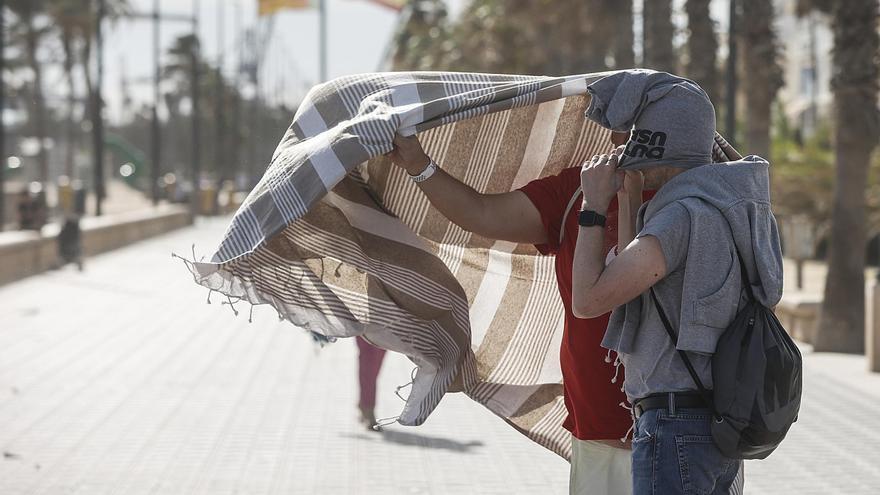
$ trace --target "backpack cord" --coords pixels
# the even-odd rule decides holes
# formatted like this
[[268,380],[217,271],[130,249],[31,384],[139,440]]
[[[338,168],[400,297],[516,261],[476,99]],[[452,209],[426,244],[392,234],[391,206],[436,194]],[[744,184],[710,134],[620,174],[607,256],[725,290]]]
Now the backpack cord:
[[[713,415],[715,421],[720,423],[724,420],[716,411],[709,392],[704,386],[696,373],[694,368],[690,360],[685,351],[677,348],[677,336],[670,323],[660,303],[652,286],[650,289],[651,296],[663,324],[676,349],[698,389],[701,396]],[[748,294],[750,301],[757,301],[753,291],[746,266],[739,251],[734,241],[733,245],[741,270],[741,282]],[[724,217],[731,231],[733,237],[733,228],[729,221]]]
[[650,290],[651,296],[657,309],[661,320],[678,353],[683,361],[688,371],[697,387],[702,398],[707,407],[711,412],[716,422],[720,422],[724,419],[720,417],[715,410],[714,405],[708,390],[704,386],[697,374],[690,360],[685,351],[677,348],[677,336],[673,330],[671,325],[657,298],[653,286]]

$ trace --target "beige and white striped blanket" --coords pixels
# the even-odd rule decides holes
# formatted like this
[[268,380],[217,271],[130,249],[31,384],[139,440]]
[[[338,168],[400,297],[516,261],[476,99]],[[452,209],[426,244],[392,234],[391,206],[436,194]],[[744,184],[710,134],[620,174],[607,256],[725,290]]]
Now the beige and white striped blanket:
[[[463,231],[434,210],[412,182],[382,154],[391,151],[393,135],[418,133],[426,151],[448,172],[483,193],[503,193],[581,162],[610,147],[608,131],[583,118],[589,102],[586,84],[608,73],[551,77],[425,72],[369,74],[341,78],[313,88],[302,103],[263,177],[236,214],[211,262],[186,261],[198,285],[255,304],[269,304],[294,324],[329,339],[362,335],[379,347],[405,354],[417,365],[412,388],[398,421],[405,425],[421,425],[448,391],[462,391],[535,441],[566,458],[570,452],[569,434],[560,426],[565,418],[559,361],[564,312],[557,291],[553,258],[539,256],[533,246],[494,241]],[[719,137],[716,155],[723,160],[726,143]]]

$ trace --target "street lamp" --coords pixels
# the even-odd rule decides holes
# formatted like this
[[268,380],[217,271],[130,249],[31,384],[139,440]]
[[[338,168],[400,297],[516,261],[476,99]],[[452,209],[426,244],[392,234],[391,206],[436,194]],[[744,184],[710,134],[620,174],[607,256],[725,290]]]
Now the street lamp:
[[5,104],[5,87],[2,76],[5,72],[5,20],[4,16],[5,8],[5,0],[0,0],[0,231],[3,230],[5,223],[5,173],[6,163],[4,163],[5,157],[5,127],[3,121],[3,116]]
[[729,0],[728,53],[727,57],[726,78],[726,98],[725,131],[727,135],[725,137],[731,146],[735,146],[736,140],[735,132],[736,120],[736,115],[737,51],[736,28],[737,9],[735,0]]
[[[151,131],[151,155],[153,163],[150,171],[151,193],[153,204],[158,204],[161,167],[159,162],[161,157],[160,126],[158,111],[161,95],[159,85],[161,80],[160,49],[160,21],[174,21],[192,24],[194,34],[197,39],[198,21],[198,1],[193,2],[195,12],[191,15],[169,14],[160,12],[160,0],[154,0],[152,12],[136,12],[126,15],[132,19],[141,19],[153,22],[153,100]],[[194,117],[197,121],[198,109],[197,94],[194,98]],[[198,69],[193,69],[195,75]],[[198,146],[197,142],[193,145]]]
[[880,284],[880,232],[879,230],[876,237],[877,239],[877,243],[876,247],[877,253],[877,262],[876,279],[878,283],[879,286]]
[[95,33],[97,71],[93,93],[92,112],[93,148],[93,167],[96,216],[102,216],[102,202],[104,195],[104,165],[103,161],[104,149],[103,106],[102,94],[103,72],[103,47],[102,22],[105,15],[105,0],[98,0],[95,27]]

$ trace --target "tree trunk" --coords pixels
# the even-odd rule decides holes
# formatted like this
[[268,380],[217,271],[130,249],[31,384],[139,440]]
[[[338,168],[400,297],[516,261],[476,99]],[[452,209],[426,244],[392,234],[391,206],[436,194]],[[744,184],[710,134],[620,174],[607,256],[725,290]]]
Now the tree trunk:
[[615,1],[611,2],[605,1],[612,17],[614,26],[612,39],[613,39],[612,53],[614,58],[614,64],[616,69],[626,69],[635,67],[635,63],[633,47],[634,43],[633,22],[633,9],[632,0],[625,0],[622,2]]
[[91,39],[89,36],[85,36],[82,43],[81,60],[82,73],[86,88],[86,92],[89,98],[88,101],[92,101],[92,97],[94,90],[92,75],[90,68],[91,54]]
[[216,77],[214,117],[215,116],[214,158],[217,169],[217,187],[218,191],[223,187],[223,183],[230,178],[229,164],[227,152],[227,134],[226,107],[227,103],[226,92],[226,82],[222,70],[218,67],[215,69]]
[[33,74],[33,100],[31,106],[31,122],[33,135],[39,142],[37,158],[38,164],[38,179],[45,185],[49,180],[48,157],[45,142],[47,136],[46,127],[46,115],[45,100],[42,85],[42,68],[39,62],[37,53],[39,46],[39,34],[34,23],[32,12],[27,10],[22,20],[26,25],[26,42],[28,63]]
[[878,113],[877,109],[878,73],[877,59],[880,42],[877,31],[878,7],[876,0],[839,0],[832,6],[834,40],[832,89],[834,94],[836,123],[835,138],[836,179],[834,190],[828,273],[815,350],[860,353],[864,352],[865,300],[865,248],[867,221],[865,196],[870,155],[876,144],[878,136]]
[[412,2],[405,8],[406,15],[394,36],[395,47],[392,53],[391,62],[392,70],[439,70],[446,62],[445,58],[447,54],[442,48],[444,41],[448,35],[445,24],[447,15],[445,4],[437,0],[431,0],[427,2]]
[[743,77],[746,103],[746,153],[759,155],[770,160],[772,113],[772,104],[779,89],[782,85],[782,72],[778,62],[778,49],[772,24],[774,16],[772,0],[742,0],[742,17],[745,22],[741,23],[741,36],[747,77]]
[[643,67],[670,72],[676,72],[676,58],[673,45],[674,28],[671,17],[671,0],[645,0],[643,6]]
[[713,102],[720,97],[717,64],[718,41],[714,28],[715,23],[711,20],[709,6],[711,0],[687,0],[685,8],[687,14],[689,35],[687,43],[688,60],[686,71],[687,76],[697,82],[707,93]]
[[[567,73],[583,73],[607,70],[606,57],[610,52],[616,35],[613,31],[615,16],[611,6],[605,0],[580,0],[577,15],[571,15],[568,21],[574,25],[573,35],[568,41],[572,55],[572,65]],[[568,8],[562,12],[572,12]]]
[[62,44],[64,55],[63,69],[68,87],[67,104],[67,119],[65,123],[65,157],[64,166],[65,174],[70,180],[74,180],[74,156],[76,135],[75,122],[75,107],[76,103],[75,92],[75,84],[73,72],[74,58],[72,43],[72,34],[68,29],[64,29],[62,33]]

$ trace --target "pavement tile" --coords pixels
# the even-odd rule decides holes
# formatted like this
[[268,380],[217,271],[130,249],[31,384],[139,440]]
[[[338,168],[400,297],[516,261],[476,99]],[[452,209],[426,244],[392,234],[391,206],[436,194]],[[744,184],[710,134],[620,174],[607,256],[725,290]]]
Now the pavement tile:
[[[209,306],[206,291],[193,284],[181,263],[170,258],[170,251],[189,252],[192,241],[205,252],[220,239],[228,218],[199,220],[198,225],[87,260],[85,273],[66,268],[0,287],[0,452],[0,494],[398,494],[566,494],[569,467],[561,459],[524,438],[488,411],[459,394],[448,395],[427,422],[419,427],[390,426],[380,433],[365,430],[358,424],[356,410],[356,346],[349,339],[318,349],[304,332],[278,319],[271,309],[257,306],[250,325],[245,304],[237,318],[215,293]],[[806,353],[806,389],[801,417],[780,449],[765,461],[747,462],[746,493],[877,493],[880,477],[880,376],[865,372],[864,357]],[[412,365],[404,356],[388,354],[380,377],[378,417],[398,415],[403,403],[393,394],[396,386],[408,382]]]

